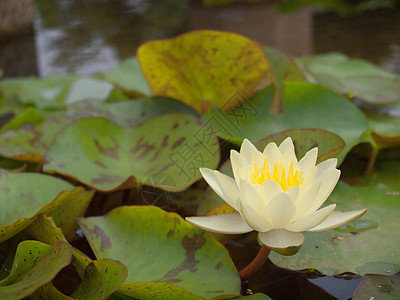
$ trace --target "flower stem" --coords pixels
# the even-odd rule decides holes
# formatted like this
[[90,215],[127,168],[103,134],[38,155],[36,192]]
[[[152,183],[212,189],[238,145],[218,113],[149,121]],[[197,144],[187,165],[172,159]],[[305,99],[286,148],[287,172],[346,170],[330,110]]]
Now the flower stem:
[[244,281],[248,279],[254,274],[261,268],[268,258],[269,254],[271,250],[267,247],[264,244],[259,251],[257,255],[251,263],[240,271],[239,275],[242,281]]

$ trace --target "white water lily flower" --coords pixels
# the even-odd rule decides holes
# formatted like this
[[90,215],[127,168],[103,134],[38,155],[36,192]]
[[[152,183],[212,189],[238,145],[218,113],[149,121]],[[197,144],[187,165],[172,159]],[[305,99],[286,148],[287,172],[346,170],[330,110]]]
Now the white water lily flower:
[[274,143],[269,143],[262,152],[258,151],[252,143],[246,139],[243,141],[239,154],[236,150],[231,150],[231,161],[234,179],[223,174],[218,171],[205,168],[200,169],[204,178],[213,190],[227,203],[239,212],[199,217],[187,217],[187,221],[196,226],[211,232],[231,234],[241,234],[256,230],[260,240],[263,244],[281,254],[288,255],[293,255],[299,250],[304,241],[303,231],[324,231],[339,227],[361,217],[367,209],[356,210],[347,212],[335,211],[335,204],[320,208],[333,190],[339,179],[340,171],[336,169],[337,159],[329,159],[316,165],[318,148],[312,148],[299,162],[295,156],[293,140],[289,137],[283,141],[279,147]]

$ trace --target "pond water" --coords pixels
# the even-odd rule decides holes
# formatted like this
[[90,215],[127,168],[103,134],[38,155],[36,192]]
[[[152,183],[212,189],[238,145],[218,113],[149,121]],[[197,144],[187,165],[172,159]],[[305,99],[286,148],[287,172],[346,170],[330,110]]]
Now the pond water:
[[379,64],[387,70],[400,74],[400,9],[381,9],[350,17],[341,17],[332,13],[313,13],[309,8],[297,12],[281,14],[270,3],[240,4],[217,7],[203,7],[199,1],[175,0],[116,0],[112,1],[98,0],[35,0],[36,12],[33,24],[34,34],[21,36],[3,44],[0,54],[0,68],[4,69],[5,76],[23,76],[37,74],[41,76],[58,73],[73,73],[88,74],[107,70],[117,65],[123,59],[135,55],[138,46],[148,40],[172,37],[181,33],[196,29],[211,29],[232,31],[240,33],[289,54],[301,56],[332,51],[338,51],[352,56],[366,59]]
[[[203,28],[238,32],[291,55],[302,56],[333,51],[341,52],[353,57],[363,58],[378,64],[388,71],[400,74],[400,9],[383,9],[367,12],[357,16],[341,17],[332,13],[313,13],[309,8],[291,14],[279,14],[271,4],[238,4],[221,7],[205,8],[196,1],[189,2],[184,0],[73,0],[36,0],[36,14],[33,24],[34,33],[17,37],[4,43],[0,53],[0,58],[8,48],[13,51],[13,59],[7,61],[7,65],[0,65],[6,77],[35,75],[44,76],[61,73],[71,73],[88,74],[104,71],[116,66],[124,59],[135,55],[137,47],[144,42],[149,40],[172,37],[190,30]],[[335,278],[328,276],[305,280],[326,291],[326,299],[349,299],[360,281],[360,277]],[[293,285],[293,289],[301,290],[302,281],[282,271],[273,271],[284,274],[276,279],[279,287]],[[266,286],[266,282],[260,282],[253,286],[276,295],[272,286]],[[262,279],[267,279],[271,271]]]

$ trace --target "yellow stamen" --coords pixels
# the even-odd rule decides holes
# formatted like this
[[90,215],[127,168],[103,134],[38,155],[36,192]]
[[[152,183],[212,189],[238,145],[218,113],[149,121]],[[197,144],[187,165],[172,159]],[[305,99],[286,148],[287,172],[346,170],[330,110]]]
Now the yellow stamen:
[[304,179],[302,176],[303,175],[303,171],[300,172],[299,170],[294,171],[294,163],[292,162],[289,167],[288,174],[286,177],[286,171],[281,162],[275,162],[274,166],[273,171],[269,169],[269,165],[267,157],[265,157],[262,168],[258,167],[256,162],[254,162],[254,165],[249,167],[249,179],[253,184],[257,184],[261,185],[264,181],[269,180],[273,180],[277,182],[282,188],[285,191],[294,186],[298,186],[302,184]]

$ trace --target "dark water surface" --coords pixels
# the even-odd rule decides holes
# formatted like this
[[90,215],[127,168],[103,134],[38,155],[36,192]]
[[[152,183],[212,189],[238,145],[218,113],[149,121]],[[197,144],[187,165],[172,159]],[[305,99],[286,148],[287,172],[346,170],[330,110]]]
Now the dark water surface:
[[203,7],[199,1],[172,0],[35,0],[36,13],[33,25],[34,34],[26,34],[1,43],[0,52],[0,68],[4,68],[5,76],[24,76],[32,74],[43,76],[58,73],[73,73],[88,74],[107,70],[115,66],[123,59],[135,55],[138,46],[148,40],[172,37],[184,32],[195,29],[217,29],[237,32],[291,55],[301,56],[332,51],[338,51],[354,57],[364,58],[380,65],[387,70],[400,74],[400,9],[391,10],[383,9],[366,12],[361,15],[344,18],[332,13],[313,13],[311,9],[306,9],[293,13],[279,14],[273,5],[267,3],[241,4],[207,8]]

